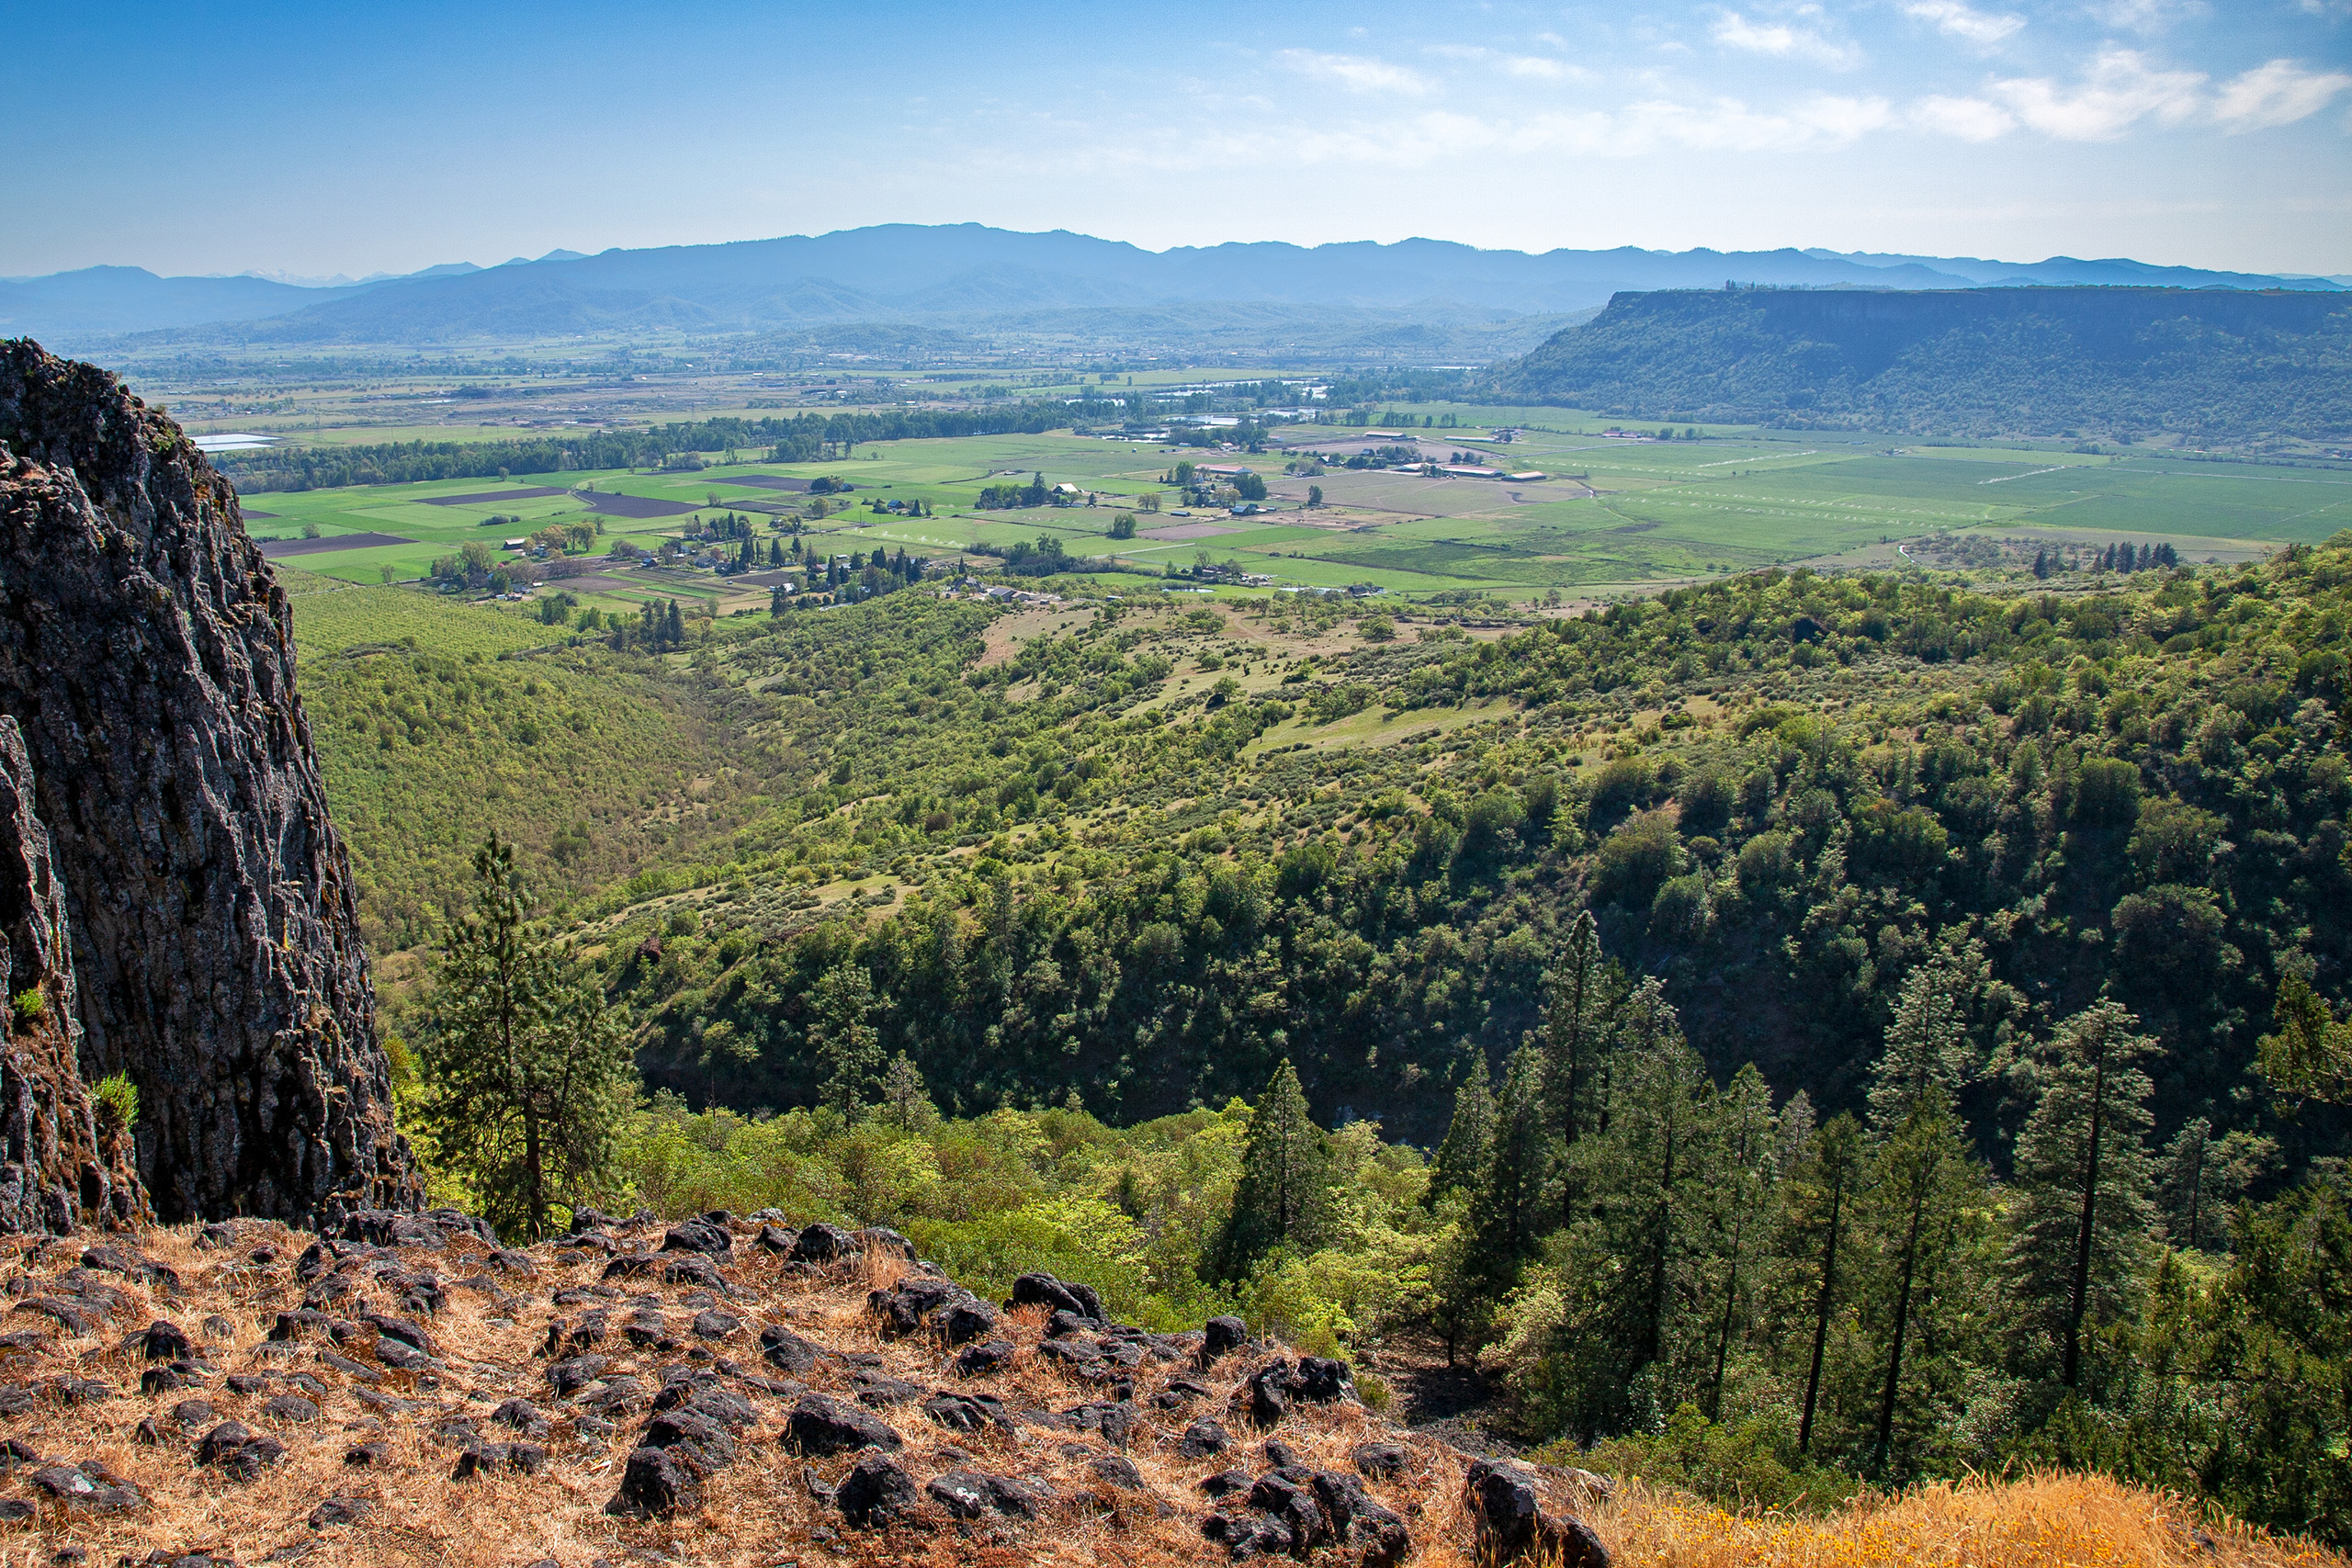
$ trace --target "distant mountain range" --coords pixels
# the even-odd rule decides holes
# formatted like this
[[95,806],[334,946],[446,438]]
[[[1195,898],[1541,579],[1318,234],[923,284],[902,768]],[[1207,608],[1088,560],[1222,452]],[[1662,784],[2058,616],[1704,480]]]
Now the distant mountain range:
[[2133,438],[2167,431],[2229,444],[2284,436],[2335,443],[2352,435],[2352,293],[2066,288],[1914,291],[1685,290],[1622,295],[1588,322],[1567,328],[1522,358],[1497,368],[1501,393],[1637,419],[1770,423],[1936,434]]
[[1233,243],[1156,252],[1069,232],[1025,233],[969,225],[882,225],[808,237],[549,256],[485,268],[453,263],[402,276],[311,286],[255,276],[163,278],[137,267],[107,266],[0,283],[0,333],[69,344],[164,331],[183,339],[294,344],[407,344],[663,332],[767,333],[831,323],[894,321],[968,327],[1045,312],[1152,310],[1188,318],[1198,307],[1276,306],[1306,321],[1326,316],[1463,323],[1592,310],[1619,292],[1717,287],[1731,282],[1830,289],[1942,289],[2033,285],[2337,291],[2344,281],[2154,266],[2134,261],[2052,258],[2036,264],[1791,249],[1761,252],[1609,250],[1489,251],[1433,240],[1325,244]]

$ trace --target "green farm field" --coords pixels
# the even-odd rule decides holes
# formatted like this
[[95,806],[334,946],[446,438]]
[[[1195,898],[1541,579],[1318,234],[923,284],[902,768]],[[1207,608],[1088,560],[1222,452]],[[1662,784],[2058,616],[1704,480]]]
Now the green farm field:
[[[765,538],[808,498],[752,480],[836,476],[854,488],[825,519],[797,519],[809,547],[837,553],[884,547],[935,558],[1052,538],[1079,558],[1112,558],[1146,574],[1206,556],[1300,588],[1371,583],[1400,596],[1473,591],[1517,600],[1557,591],[1591,593],[1793,563],[1895,557],[1900,541],[1934,534],[1990,532],[2080,546],[2169,538],[2196,559],[2321,539],[2352,523],[2352,474],[2281,465],[2085,455],[1996,446],[1899,446],[1843,434],[1722,431],[1699,440],[1624,440],[1581,429],[1527,427],[1509,445],[1468,425],[1466,408],[1456,429],[1414,430],[1426,456],[1473,453],[1491,466],[1545,473],[1544,480],[1512,482],[1329,467],[1324,474],[1286,478],[1282,447],[1255,457],[1055,433],[873,444],[820,464],[741,462],[687,472],[578,472],[258,496],[253,530],[285,546],[312,525],[324,542],[342,535],[389,535],[408,542],[310,550],[286,558],[305,572],[357,584],[413,579],[468,539],[517,535],[584,517],[650,548],[704,513],[737,512]],[[1272,513],[1261,518],[1174,514],[1182,497],[1158,481],[1183,458],[1247,463],[1270,479]],[[723,612],[756,602],[713,575],[678,569],[575,590],[589,603],[623,609],[650,598],[703,598]],[[981,487],[1036,475],[1089,491],[1095,504],[988,511],[976,507]],[[1365,438],[1341,426],[1287,429],[1335,463]],[[662,516],[597,510],[595,495],[661,504]],[[922,502],[931,515],[876,514],[875,502]],[[1114,542],[1112,521],[1134,511],[1141,537]],[[358,625],[367,619],[356,599],[332,612]],[[1322,487],[1324,505],[1306,508],[1309,484]]]

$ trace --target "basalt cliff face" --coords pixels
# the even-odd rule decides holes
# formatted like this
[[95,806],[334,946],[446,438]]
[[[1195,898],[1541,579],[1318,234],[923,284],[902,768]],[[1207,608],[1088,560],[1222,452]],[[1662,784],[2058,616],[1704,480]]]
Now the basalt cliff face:
[[34,809],[32,773],[17,722],[0,716],[0,987],[11,1002],[0,1043],[0,1232],[63,1232],[81,1225],[119,1229],[148,1219],[145,1197],[131,1163],[127,1127],[100,1125],[79,1070],[76,993],[63,893],[53,865],[49,835]]
[[297,694],[288,603],[243,526],[234,491],[164,414],[147,409],[111,375],[18,341],[0,344],[0,711],[21,725],[38,818],[47,828],[72,932],[85,1077],[126,1072],[141,1091],[135,1160],[158,1217],[168,1222],[235,1213],[322,1221],[354,1207],[413,1206],[418,1191],[407,1149],[396,1135],[346,855],[330,819],[311,739]]

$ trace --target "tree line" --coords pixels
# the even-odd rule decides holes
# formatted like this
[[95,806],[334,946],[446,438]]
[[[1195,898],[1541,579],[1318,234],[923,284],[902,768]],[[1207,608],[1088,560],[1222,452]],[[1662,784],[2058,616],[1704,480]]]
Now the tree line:
[[849,454],[857,445],[879,441],[1012,434],[1038,434],[1069,424],[1073,410],[1059,402],[1027,402],[1002,407],[958,411],[896,410],[879,413],[845,412],[756,419],[728,418],[665,423],[642,432],[606,431],[505,442],[409,442],[217,454],[211,461],[243,491],[294,491],[470,478],[495,478],[661,467],[676,455],[767,448],[769,460],[783,463],[810,462]]

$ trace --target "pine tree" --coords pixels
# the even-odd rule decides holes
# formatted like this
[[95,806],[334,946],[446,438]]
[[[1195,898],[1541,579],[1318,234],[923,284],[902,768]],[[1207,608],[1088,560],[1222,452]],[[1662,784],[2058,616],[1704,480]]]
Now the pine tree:
[[1863,1172],[1864,1144],[1861,1126],[1849,1112],[1832,1119],[1815,1134],[1803,1160],[1794,1168],[1788,1184],[1789,1236],[1784,1251],[1797,1261],[1810,1289],[1812,1319],[1809,1355],[1797,1438],[1799,1455],[1808,1452],[1814,1434],[1830,1325],[1848,1285],[1841,1269],[1841,1254],[1851,1228],[1851,1209]]
[[939,1112],[928,1095],[922,1077],[913,1061],[902,1050],[894,1056],[881,1082],[881,1100],[890,1123],[904,1132],[919,1131],[938,1121]]
[[1490,1161],[1497,1111],[1485,1050],[1474,1048],[1470,1073],[1456,1092],[1449,1128],[1435,1155],[1425,1201],[1431,1209],[1451,1193],[1471,1189],[1485,1179]]
[[1892,1135],[1932,1099],[1949,1102],[1958,1090],[1966,1069],[1969,1043],[1961,1002],[1945,975],[1933,965],[1922,965],[1905,979],[1867,1096],[1871,1124],[1881,1135]]
[[1532,1255],[1552,1217],[1544,1201],[1550,1141],[1541,1101],[1541,1059],[1532,1043],[1523,1043],[1512,1054],[1497,1107],[1487,1169],[1472,1196],[1468,1216],[1474,1266],[1481,1271],[1490,1296],[1498,1300],[1516,1280],[1519,1269]]
[[683,647],[684,637],[683,619],[678,603],[673,599],[668,603],[662,635],[667,644],[673,648]]
[[1620,1216],[1627,1295],[1622,1306],[1627,1333],[1623,1347],[1629,1371],[1665,1361],[1674,1348],[1677,1289],[1694,1260],[1696,1234],[1710,1171],[1705,1144],[1714,1089],[1702,1064],[1683,1038],[1674,1010],[1664,1001],[1660,983],[1652,976],[1627,1000],[1628,1036],[1620,1049],[1608,1137],[1618,1179],[1613,1203]]
[[876,1006],[869,976],[862,966],[843,962],[826,971],[812,989],[808,1031],[816,1058],[828,1071],[820,1100],[847,1122],[858,1118],[883,1066],[878,1036],[870,1021]]
[[[1591,1103],[1600,1091],[1601,957],[1595,919],[1589,909],[1580,911],[1570,931],[1560,967],[1553,974],[1544,1024],[1542,1088],[1547,1123],[1565,1154],[1593,1124]],[[1573,1223],[1577,1199],[1574,1181],[1562,1182],[1563,1223]]]
[[1325,1134],[1314,1122],[1295,1071],[1286,1057],[1279,1066],[1252,1111],[1230,1215],[1217,1244],[1216,1273],[1227,1280],[1242,1280],[1261,1258],[1280,1248],[1308,1252],[1318,1243],[1329,1209],[1330,1173]]
[[2039,1315],[2059,1349],[2059,1380],[2071,1391],[2082,1386],[2082,1338],[2086,1325],[2111,1320],[2123,1311],[2152,1248],[2154,1170],[2145,1141],[2154,1122],[2146,1104],[2154,1085],[2140,1065],[2157,1052],[2156,1041],[2137,1032],[2138,1020],[2120,1004],[2107,1000],[2065,1021],[2031,1061],[2035,1101],[2017,1141],[2014,1179],[2020,1205],[2010,1259],[2018,1297]]
[[1870,1128],[1875,1145],[1866,1219],[1886,1270],[1879,1323],[1885,1336],[1885,1359],[1875,1423],[1872,1465],[1883,1473],[1892,1461],[1895,1422],[1915,1321],[1930,1303],[1926,1288],[1939,1277],[1945,1250],[1954,1233],[1954,1213],[1971,1187],[1971,1164],[1952,1097],[1967,1042],[1960,1009],[1928,965],[1907,977],[1869,1090]]
[[636,1089],[633,1061],[618,1020],[606,1010],[601,989],[561,951],[536,934],[526,923],[535,900],[514,867],[513,846],[492,837],[476,854],[473,914],[452,926],[421,1030],[420,1066],[424,1093],[418,1118],[443,1162],[467,1180],[492,1222],[533,1238],[546,1235],[552,1205],[580,1201],[610,1168],[616,1131]]
[[1718,1278],[1712,1287],[1717,1303],[1714,1353],[1703,1408],[1709,1419],[1719,1419],[1727,1360],[1752,1280],[1758,1238],[1770,1236],[1779,1195],[1781,1152],[1768,1084],[1751,1063],[1743,1066],[1715,1100],[1711,1143],[1715,1176],[1707,1190],[1713,1201],[1712,1230]]

